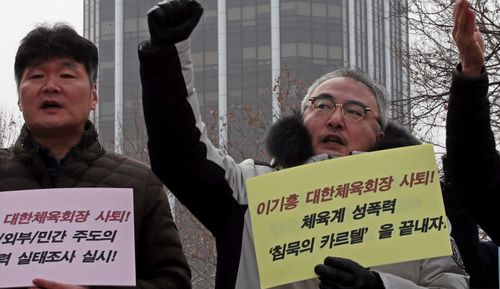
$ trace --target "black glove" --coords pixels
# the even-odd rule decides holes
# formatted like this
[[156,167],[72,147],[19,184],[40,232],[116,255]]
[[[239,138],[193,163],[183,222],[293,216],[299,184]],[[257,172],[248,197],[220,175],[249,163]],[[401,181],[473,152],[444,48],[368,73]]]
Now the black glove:
[[368,270],[352,260],[338,257],[327,257],[323,264],[316,265],[314,269],[315,273],[319,275],[320,282],[319,287],[321,289],[386,289],[378,273]]
[[147,18],[151,41],[152,45],[172,45],[188,38],[200,19],[203,12],[201,4],[194,0],[167,0],[157,4],[157,5],[148,11]]

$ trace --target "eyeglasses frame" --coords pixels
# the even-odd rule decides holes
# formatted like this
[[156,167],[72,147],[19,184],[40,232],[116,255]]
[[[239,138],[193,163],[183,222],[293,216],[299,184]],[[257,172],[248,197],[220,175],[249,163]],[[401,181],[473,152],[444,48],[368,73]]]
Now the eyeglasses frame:
[[[363,110],[364,114],[358,119],[350,119],[345,116],[344,108],[343,104],[336,103],[334,99],[332,99],[333,105],[334,103],[334,107],[331,111],[330,115],[333,115],[339,106],[340,106],[341,110],[341,114],[343,118],[349,121],[356,122],[361,120],[365,117],[368,112],[374,113],[371,108],[361,103],[356,102],[359,106],[363,107]],[[311,104],[307,106],[310,107],[314,110],[313,106],[312,105],[316,100],[320,99],[324,99],[326,97],[318,96],[313,96],[308,99]],[[375,119],[379,125],[381,127],[382,127],[381,123],[379,119],[379,118],[374,115]]]

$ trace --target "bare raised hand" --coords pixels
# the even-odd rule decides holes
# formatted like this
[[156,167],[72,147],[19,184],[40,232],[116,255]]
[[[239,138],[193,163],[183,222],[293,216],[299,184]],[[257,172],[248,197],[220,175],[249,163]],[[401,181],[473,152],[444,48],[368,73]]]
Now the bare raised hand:
[[457,0],[454,5],[454,11],[453,15],[454,19],[454,25],[452,35],[457,47],[459,51],[460,60],[462,65],[462,71],[463,75],[476,76],[480,74],[484,63],[484,44],[483,39],[475,20],[475,16],[468,0]]

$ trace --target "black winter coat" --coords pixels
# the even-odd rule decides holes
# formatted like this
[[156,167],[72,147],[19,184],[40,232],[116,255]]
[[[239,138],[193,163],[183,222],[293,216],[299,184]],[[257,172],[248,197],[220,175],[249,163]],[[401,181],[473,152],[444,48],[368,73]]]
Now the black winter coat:
[[488,234],[496,244],[500,246],[500,213],[496,197],[500,191],[500,156],[496,149],[494,136],[490,124],[490,110],[489,101],[487,97],[488,85],[488,77],[484,71],[479,78],[465,77],[455,70],[455,76],[452,81],[451,92],[448,108],[446,127],[446,134],[447,152],[449,172],[457,187],[457,193],[461,202],[470,212],[480,225]]
[[[456,208],[449,216],[452,221],[454,231],[457,235],[456,240],[461,252],[467,270],[471,277],[471,288],[498,288],[498,245],[500,245],[500,216],[496,197],[500,192],[500,157],[496,149],[494,136],[490,124],[490,108],[487,96],[488,86],[488,76],[484,69],[479,77],[468,77],[461,74],[459,65],[453,75],[446,124],[446,139],[447,155],[445,168],[447,183],[445,187],[451,187],[451,190],[445,190],[445,202]],[[493,242],[479,241],[477,235],[477,223],[492,238]]]
[[53,158],[31,138],[29,130],[24,126],[16,143],[12,148],[0,150],[0,191],[27,190],[50,188],[94,187],[110,187],[133,188],[134,198],[134,214],[137,288],[151,289],[160,288],[191,288],[190,279],[190,270],[182,249],[176,226],[173,221],[170,211],[169,203],[162,184],[144,164],[121,155],[106,151],[99,143],[97,133],[92,123],[88,120],[80,143],[71,149],[65,157],[59,163]]

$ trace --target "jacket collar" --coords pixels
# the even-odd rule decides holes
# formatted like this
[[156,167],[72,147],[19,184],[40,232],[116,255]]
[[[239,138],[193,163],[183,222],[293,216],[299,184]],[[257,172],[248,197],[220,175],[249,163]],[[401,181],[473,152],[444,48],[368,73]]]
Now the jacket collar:
[[[94,125],[91,121],[87,120],[85,124],[84,131],[81,139],[79,143],[70,150],[63,160],[68,158],[70,156],[74,157],[81,154],[82,151],[91,150],[91,151],[100,155],[105,152],[99,143],[98,139],[98,135]],[[38,154],[41,150],[45,150],[33,138],[29,129],[25,123],[21,130],[21,132],[13,147],[13,152],[19,155],[26,154],[30,155],[34,154]]]

